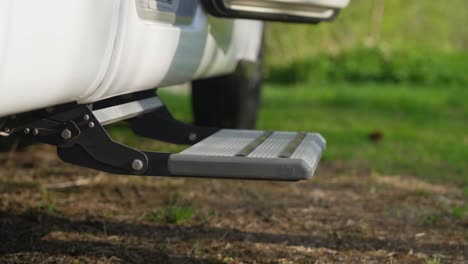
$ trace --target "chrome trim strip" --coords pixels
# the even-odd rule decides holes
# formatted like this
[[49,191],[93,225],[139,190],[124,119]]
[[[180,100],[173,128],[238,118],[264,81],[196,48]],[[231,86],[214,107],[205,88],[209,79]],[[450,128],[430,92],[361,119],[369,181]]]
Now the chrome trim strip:
[[106,125],[138,116],[163,106],[163,102],[157,97],[148,98],[136,101],[110,107],[94,111],[92,112],[101,125]]

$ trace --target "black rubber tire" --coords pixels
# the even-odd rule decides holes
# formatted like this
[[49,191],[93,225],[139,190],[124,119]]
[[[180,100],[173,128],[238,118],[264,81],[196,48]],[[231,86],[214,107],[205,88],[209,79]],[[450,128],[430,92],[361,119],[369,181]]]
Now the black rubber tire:
[[192,106],[194,121],[196,125],[224,128],[235,128],[254,129],[256,124],[258,111],[260,106],[261,88],[263,77],[263,47],[259,53],[257,62],[250,62],[240,61],[234,73],[224,76],[194,81],[192,84]]

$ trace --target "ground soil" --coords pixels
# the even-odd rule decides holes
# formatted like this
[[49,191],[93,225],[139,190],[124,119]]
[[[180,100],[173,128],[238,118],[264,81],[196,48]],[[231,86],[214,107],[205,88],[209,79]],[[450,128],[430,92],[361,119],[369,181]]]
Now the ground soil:
[[[358,164],[344,165],[337,161],[323,163],[312,181],[293,183],[284,183],[132,177],[115,176],[67,165],[58,160],[53,149],[45,146],[34,146],[20,153],[0,154],[0,263],[245,263],[468,263],[468,218],[457,214],[456,208],[466,206],[466,195],[460,187],[440,184],[430,184],[410,176],[378,175]],[[175,201],[182,206],[190,207],[194,218],[181,223],[167,223],[148,218],[150,212],[166,207]],[[64,184],[77,183],[75,187],[60,186]]]

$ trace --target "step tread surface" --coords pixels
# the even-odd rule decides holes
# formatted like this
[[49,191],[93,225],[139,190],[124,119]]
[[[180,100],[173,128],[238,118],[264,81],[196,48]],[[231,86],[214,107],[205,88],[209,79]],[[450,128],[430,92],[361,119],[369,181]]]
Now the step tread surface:
[[263,131],[235,130],[223,129],[195,145],[187,149],[179,154],[197,155],[218,156],[234,156],[258,137],[262,135]]
[[[325,141],[318,133],[276,132],[270,132],[251,130],[237,130],[223,129],[202,141],[178,154],[171,155],[169,162],[169,170],[176,175],[199,177],[234,178],[249,179],[262,179],[296,181],[310,178],[315,170],[325,146]],[[288,157],[281,156],[289,152]],[[249,153],[245,154],[246,148]]]

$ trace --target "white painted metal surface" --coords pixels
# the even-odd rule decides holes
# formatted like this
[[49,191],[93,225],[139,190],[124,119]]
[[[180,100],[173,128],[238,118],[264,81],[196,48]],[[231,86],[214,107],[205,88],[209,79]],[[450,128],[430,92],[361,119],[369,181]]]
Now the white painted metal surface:
[[[178,6],[182,6],[185,0],[171,1],[175,6],[164,6],[164,11],[173,9],[181,11],[180,21],[158,10],[141,17],[137,4],[142,4],[144,0],[0,0],[0,117],[68,102],[88,103],[114,96],[157,87],[187,82],[197,78],[202,78],[232,72],[240,59],[255,60],[259,48],[263,23],[254,21],[220,19],[207,16],[198,1],[192,14],[190,10],[179,10]],[[149,0],[148,9],[157,8],[161,1]]]
[[74,1],[52,0],[35,1],[31,0],[0,0],[0,116],[77,100],[91,94],[98,87],[107,71],[112,54],[118,26],[120,2],[113,0],[78,0]]

